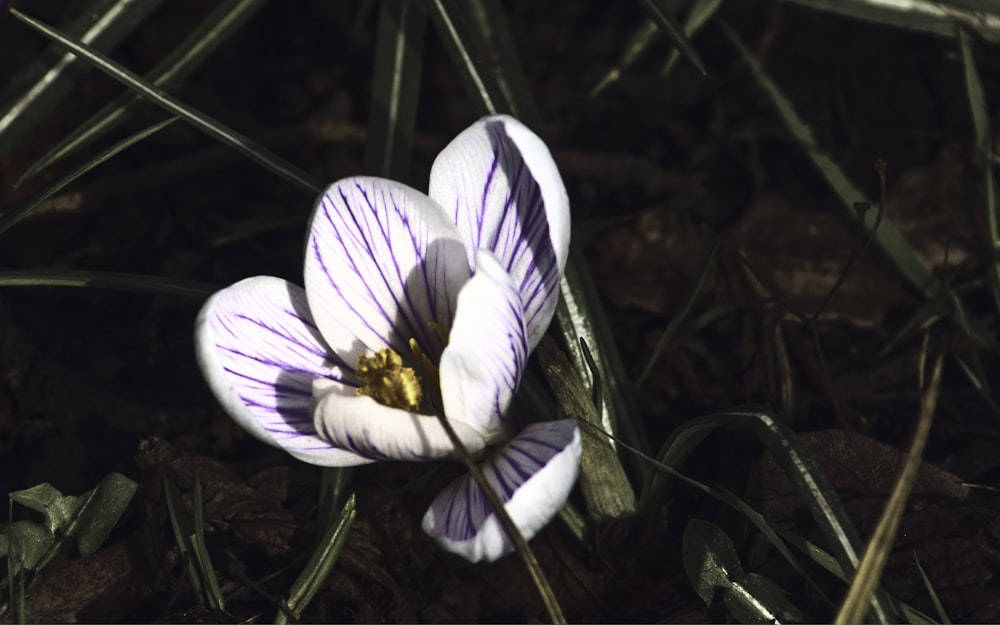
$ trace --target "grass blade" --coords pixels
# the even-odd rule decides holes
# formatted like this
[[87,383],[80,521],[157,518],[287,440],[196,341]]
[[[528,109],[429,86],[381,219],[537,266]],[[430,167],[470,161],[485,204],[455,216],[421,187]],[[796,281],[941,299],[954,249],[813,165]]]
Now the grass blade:
[[[229,0],[213,11],[169,54],[149,72],[145,79],[151,84],[167,90],[177,84],[203,62],[223,43],[239,30],[245,22],[261,8],[266,0]],[[114,129],[129,117],[142,98],[134,93],[126,93],[111,101],[97,113],[50,149],[20,176],[18,184]]]
[[976,144],[983,173],[983,185],[985,200],[986,222],[993,259],[990,270],[990,287],[997,310],[1000,311],[1000,228],[997,216],[998,203],[996,183],[992,165],[993,153],[990,114],[982,84],[974,59],[970,37],[963,28],[957,27],[957,36],[960,46],[967,93],[976,139]]
[[206,283],[147,275],[83,270],[22,270],[22,271],[0,271],[0,287],[40,287],[61,286],[99,288],[137,293],[145,293],[185,298],[202,301],[217,291],[220,287]]
[[113,78],[124,84],[167,111],[182,118],[196,128],[213,138],[228,145],[253,161],[298,187],[313,197],[322,192],[320,183],[300,169],[239,133],[225,126],[216,120],[179,101],[93,49],[61,33],[57,30],[12,8],[9,13],[72,52],[82,57]]
[[487,88],[490,81],[482,71],[476,59],[481,58],[473,46],[474,37],[469,35],[467,26],[460,20],[461,14],[449,0],[425,0],[430,15],[438,34],[445,46],[455,68],[459,72],[468,92],[472,95],[473,102],[482,115],[495,114],[502,112],[509,112],[509,107],[503,103],[496,88]]
[[907,0],[903,2],[896,0],[785,0],[814,9],[888,25],[950,38],[954,35],[955,24],[959,24],[973,31],[990,43],[1000,43],[1000,12],[995,8],[989,9],[986,2],[971,3],[961,6],[957,3],[938,0]]
[[275,619],[275,624],[284,624],[289,622],[288,616],[292,616],[297,623],[302,612],[318,591],[327,578],[343,548],[357,514],[355,497],[352,493],[343,507],[336,521],[329,526],[306,565],[304,569],[291,588],[285,609],[280,610]]
[[[683,28],[685,35],[689,38],[698,32],[702,27],[718,10],[721,6],[723,0],[696,0],[691,7],[689,11]],[[661,72],[662,77],[669,74],[680,58],[680,53],[676,48],[671,52]]]
[[368,139],[366,143],[365,170],[371,174],[402,181],[407,177],[412,149],[423,59],[423,51],[427,19],[426,10],[418,0],[383,0],[378,23]]
[[112,146],[97,156],[91,159],[75,170],[48,185],[38,192],[0,215],[0,235],[26,216],[39,205],[81,176],[107,161],[126,149],[152,135],[178,119],[176,116],[158,123],[128,137]]
[[[0,99],[4,102],[3,114],[0,118],[0,160],[28,133],[66,96],[85,67],[74,55],[63,52],[54,44],[38,56],[38,60],[11,81],[11,86]],[[94,0],[82,11],[79,18],[66,29],[72,35],[97,50],[107,51],[113,48],[160,5],[163,0],[151,0],[139,2],[118,0]],[[10,13],[17,13],[12,7]]]
[[[857,218],[854,209],[855,203],[865,201],[874,206],[853,184],[831,158],[819,148],[810,129],[797,113],[791,103],[765,72],[759,62],[731,28],[720,22],[723,31],[748,64],[759,85],[769,97],[786,124],[789,130],[853,219]],[[873,233],[875,218],[866,218],[862,224],[873,236],[876,243],[906,281],[926,298],[930,298],[941,289],[941,285],[919,258],[900,233],[890,221],[884,218]]]
[[913,441],[907,453],[905,462],[879,521],[869,541],[848,592],[834,622],[839,624],[861,622],[868,611],[899,528],[908,498],[914,484],[931,427],[941,381],[943,354],[939,354],[935,360],[930,379],[921,398],[919,415]]
[[707,71],[699,56],[682,29],[676,23],[671,13],[666,7],[664,0],[637,0],[645,8],[648,14],[655,22],[667,37],[673,42],[676,47],[703,75],[707,75]]

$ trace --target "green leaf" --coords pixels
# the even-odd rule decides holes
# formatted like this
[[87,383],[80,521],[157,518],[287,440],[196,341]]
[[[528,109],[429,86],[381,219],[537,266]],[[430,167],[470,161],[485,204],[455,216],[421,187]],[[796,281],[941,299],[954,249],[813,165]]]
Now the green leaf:
[[658,27],[652,19],[647,19],[635,30],[627,41],[616,65],[606,72],[590,91],[589,97],[595,98],[608,87],[619,80],[624,73],[647,51],[656,38]]
[[682,327],[689,322],[699,304],[714,280],[718,266],[716,262],[720,243],[716,242],[708,253],[695,283],[683,302],[672,318],[656,346],[652,355],[636,381],[637,387],[642,385],[666,348],[674,339]]
[[707,71],[699,56],[683,31],[676,23],[671,13],[666,7],[664,0],[638,0],[650,16],[663,32],[674,44],[677,48],[703,75],[707,75]]
[[[0,120],[0,160],[62,101],[87,67],[78,59],[53,45],[37,56],[37,60],[12,79],[0,100],[4,103]],[[96,50],[106,51],[113,48],[160,5],[163,0],[145,0],[141,2],[117,0],[94,0],[82,10],[79,17],[67,27],[66,31]]]
[[34,571],[43,557],[52,547],[55,539],[51,532],[37,523],[25,520],[12,523],[0,534],[0,557],[8,558],[14,575],[24,571]]
[[732,616],[740,623],[802,623],[812,621],[789,601],[786,592],[771,579],[756,573],[745,574],[734,580],[723,596],[724,603]]
[[700,598],[709,606],[717,590],[722,590],[724,604],[737,622],[748,623],[806,622],[810,620],[787,599],[787,593],[771,579],[756,573],[745,573],[733,544],[727,535],[717,525],[698,519],[691,519],[686,526],[683,536],[683,560],[686,573]]
[[906,29],[924,32],[950,38],[954,35],[954,27],[958,24],[973,31],[990,43],[1000,43],[1000,11],[993,0],[974,2],[938,0],[908,0],[904,2],[879,0],[786,0],[814,9]]
[[172,97],[129,70],[114,62],[104,55],[47,25],[11,8],[10,14],[48,37],[63,47],[86,60],[105,73],[172,114],[177,115],[205,134],[233,148],[246,157],[313,196],[319,195],[322,190],[321,184],[305,172],[234,130]]
[[[730,27],[720,22],[721,29],[750,67],[752,73],[761,88],[769,97],[794,138],[833,191],[852,218],[856,220],[855,203],[864,202],[874,206],[853,184],[834,161],[818,145],[809,126],[802,120],[786,96],[764,71],[759,61],[744,44]],[[876,243],[906,281],[927,299],[931,298],[941,289],[941,285],[915,253],[902,235],[889,220],[883,218],[874,232],[875,217],[863,221],[863,227],[871,233]]]
[[574,419],[589,423],[593,427],[581,427],[582,452],[579,481],[591,519],[600,522],[632,516],[637,511],[634,490],[625,473],[614,447],[608,437],[600,431],[602,426],[595,407],[578,374],[552,339],[546,335],[538,345],[537,352],[540,364],[563,412]]
[[64,496],[50,484],[44,483],[27,489],[10,493],[10,498],[15,502],[23,506],[41,513],[46,522],[45,526],[53,536],[58,532],[62,532],[77,514],[83,503],[74,496]]
[[26,270],[24,271],[0,271],[0,287],[22,287],[61,286],[99,288],[132,292],[137,292],[188,298],[201,301],[220,289],[217,286],[200,282],[137,274],[80,270]]
[[0,215],[0,235],[26,216],[39,205],[81,176],[135,144],[154,134],[179,118],[173,117],[158,123],[130,136],[114,145],[97,156],[91,159],[75,170],[55,181],[22,202]]
[[332,523],[324,534],[304,569],[291,588],[286,607],[276,615],[275,623],[280,624],[288,623],[291,615],[296,621],[305,608],[325,582],[343,548],[357,514],[355,497],[352,493],[341,510],[336,522]]
[[[722,0],[696,0],[692,5],[689,11],[683,28],[685,35],[689,38],[698,32],[702,27],[718,10],[722,4]],[[680,53],[676,48],[671,52],[661,72],[662,77],[669,74],[680,58]]]
[[410,164],[423,60],[423,51],[427,20],[426,9],[418,0],[383,0],[381,7],[376,38],[375,64],[365,157],[365,170],[371,174],[398,180],[406,180]]
[[[192,30],[189,35],[148,73],[145,78],[149,83],[163,89],[168,89],[176,85],[212,55],[215,50],[237,32],[263,5],[266,0],[229,0],[220,5]],[[17,184],[55,163],[74,151],[78,150],[111,131],[128,118],[142,98],[133,93],[127,93],[112,100],[98,112],[51,148],[20,177]]]
[[682,538],[682,549],[684,569],[697,594],[707,606],[711,604],[717,590],[728,588],[731,584],[730,579],[744,573],[733,544],[723,531],[717,525],[698,519],[691,519],[686,526]]

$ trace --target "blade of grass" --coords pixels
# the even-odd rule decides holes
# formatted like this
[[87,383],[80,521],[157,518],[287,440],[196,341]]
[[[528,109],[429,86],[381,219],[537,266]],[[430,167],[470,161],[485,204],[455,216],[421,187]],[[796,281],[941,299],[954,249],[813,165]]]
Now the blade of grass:
[[[657,458],[664,466],[675,467],[683,463],[709,434],[720,428],[745,431],[757,437],[773,455],[796,486],[799,493],[844,570],[853,571],[857,568],[862,544],[834,489],[818,466],[805,446],[801,444],[794,432],[767,409],[740,408],[690,420],[678,428],[664,444]],[[647,479],[640,497],[640,512],[649,528],[655,511],[661,507],[668,479],[658,474]],[[889,612],[881,590],[876,594],[874,611],[876,620],[881,623],[890,622]]]
[[[723,32],[747,63],[758,84],[769,97],[791,133],[853,219],[857,219],[854,207],[857,202],[864,202],[873,205],[853,184],[831,158],[818,147],[811,130],[801,118],[785,95],[764,71],[756,58],[728,25],[720,21]],[[877,229],[873,231],[874,219],[865,219],[863,225],[873,236],[881,250],[907,282],[926,298],[930,298],[941,289],[941,285],[915,253],[912,248],[889,220],[883,218]]]
[[697,279],[681,306],[673,316],[656,346],[652,355],[636,381],[636,385],[640,386],[644,383],[652,369],[667,347],[674,339],[682,326],[690,320],[715,276],[718,266],[716,262],[720,245],[717,241],[707,255]]
[[982,2],[960,6],[956,3],[937,0],[907,0],[903,2],[896,0],[785,0],[814,9],[869,21],[937,35],[949,38],[953,36],[956,23],[970,29],[991,43],[1000,43],[1000,13],[995,5]]
[[951,625],[951,622],[937,592],[934,588],[914,550],[914,561],[928,595],[937,613],[941,623],[947,625]]
[[369,173],[397,180],[406,180],[409,168],[414,134],[423,58],[423,51],[427,20],[426,9],[418,0],[384,0],[381,5],[376,40],[375,66],[372,80],[373,84],[365,156],[365,168]]
[[667,8],[664,0],[638,0],[658,26],[695,68],[704,75],[707,75],[707,71],[699,56],[682,29],[677,25],[671,13]]
[[[214,51],[240,29],[263,5],[266,0],[229,0],[214,10],[192,30],[190,34],[144,77],[149,83],[163,89],[168,89],[177,84],[211,56]],[[65,157],[111,131],[130,116],[135,107],[143,98],[130,92],[116,98],[50,149],[23,173],[16,184],[20,183]]]
[[291,588],[288,600],[276,616],[275,623],[281,625],[288,623],[290,615],[296,623],[303,611],[326,580],[343,548],[357,514],[355,496],[352,494],[342,508],[336,522],[330,524],[304,569]]
[[589,422],[595,427],[582,429],[582,451],[579,482],[588,511],[593,520],[600,522],[632,516],[636,510],[635,492],[606,433],[599,434],[601,423],[595,406],[585,389],[577,371],[573,369],[568,359],[551,338],[546,335],[539,344],[536,351],[544,374],[564,413],[577,420]]
[[[690,8],[683,28],[685,35],[689,38],[698,32],[702,27],[718,10],[722,4],[722,0],[696,0]],[[677,49],[673,49],[670,54],[661,71],[661,75],[665,76],[669,74],[680,58],[680,53]]]
[[57,193],[75,180],[128,148],[145,139],[177,120],[176,116],[155,124],[122,140],[88,161],[68,174],[49,184],[44,188],[25,200],[0,215],[0,236],[16,223],[22,219],[43,202]]
[[472,101],[482,115],[495,114],[508,111],[508,107],[503,107],[498,99],[499,91],[494,85],[492,89],[487,87],[487,83],[493,84],[482,72],[476,60],[478,55],[473,47],[474,38],[469,36],[467,26],[458,20],[460,13],[450,0],[425,0],[432,21],[452,60],[452,64],[459,73],[468,91],[472,96]]
[[21,271],[0,271],[0,287],[44,287],[59,286],[99,288],[137,293],[146,293],[193,299],[199,301],[206,299],[221,288],[207,283],[146,275],[125,273],[82,270],[23,270]]
[[69,50],[83,58],[111,77],[131,88],[141,95],[167,111],[182,118],[196,128],[213,138],[233,148],[248,158],[312,196],[318,196],[322,190],[320,183],[302,170],[241,134],[174,98],[130,71],[89,47],[61,33],[57,30],[12,8],[10,14]]
[[218,611],[224,611],[225,605],[205,541],[204,524],[204,503],[200,478],[196,477],[194,488],[193,499],[194,512],[193,517],[193,534],[188,537],[192,554],[199,569],[207,602],[207,608]]
[[[632,34],[623,49],[617,64],[602,76],[588,94],[590,98],[595,98],[608,87],[619,80],[624,72],[632,66],[651,45],[656,39],[656,35],[659,31],[659,26],[649,17]],[[675,48],[672,54],[678,54]]]
[[990,268],[990,288],[996,308],[1000,312],[1000,231],[997,214],[998,204],[996,183],[992,165],[993,143],[989,110],[973,54],[971,38],[962,27],[956,26],[963,65],[967,93],[976,139],[976,143],[983,176],[983,185],[985,200],[985,221],[993,258]]
[[[75,56],[60,51],[54,44],[38,55],[37,60],[11,81],[11,86],[0,99],[3,103],[3,113],[0,117],[0,159],[7,155],[11,149],[54,109],[57,104],[67,95],[85,67]],[[67,27],[68,32],[95,49],[105,51],[113,48],[160,5],[163,0],[151,0],[140,2],[117,0],[95,0],[85,7],[79,18]],[[16,9],[10,8],[12,15]]]
[[908,498],[914,483],[933,420],[942,374],[943,354],[939,354],[934,363],[930,379],[921,398],[920,411],[913,440],[898,478],[880,519],[869,541],[862,559],[856,571],[846,597],[834,621],[839,624],[861,622],[874,599],[874,595],[899,528]]

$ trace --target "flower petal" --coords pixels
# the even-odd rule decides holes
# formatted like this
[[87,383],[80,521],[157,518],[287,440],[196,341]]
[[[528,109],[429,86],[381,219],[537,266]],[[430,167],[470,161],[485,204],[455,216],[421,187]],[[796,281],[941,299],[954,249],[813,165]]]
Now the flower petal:
[[[419,461],[435,459],[454,455],[453,445],[436,416],[419,414],[383,405],[368,396],[357,396],[353,390],[342,385],[319,380],[314,388],[316,399],[313,412],[316,427],[323,436],[337,445],[370,459]],[[464,424],[452,421],[453,429],[469,451],[475,454],[488,444],[480,433]]]
[[383,179],[356,177],[335,182],[319,200],[311,220],[305,263],[305,283],[309,304],[322,335],[334,352],[353,365],[359,356],[389,346],[405,358],[410,354],[409,339],[415,338],[426,354],[436,361],[443,347],[436,333],[427,324],[432,321],[449,328],[458,291],[470,276],[464,245],[444,211],[427,196],[403,184]]
[[440,363],[441,390],[444,413],[452,422],[461,421],[481,432],[490,442],[505,435],[507,410],[519,384],[527,359],[528,347],[521,300],[510,276],[491,252],[481,250],[476,253],[476,273],[459,293],[456,317]]
[[[504,502],[507,513],[526,539],[532,538],[563,506],[578,474],[581,449],[580,435],[574,420],[567,419],[530,424],[495,456],[480,466],[487,480]],[[469,474],[454,481],[441,492],[431,505],[424,517],[422,527],[442,548],[474,562],[484,560],[493,561],[513,550],[513,544],[506,536],[485,495]]]
[[349,389],[356,385],[351,376],[354,371],[329,352],[311,317],[302,288],[278,278],[259,276],[246,279],[216,293],[204,305],[197,319],[195,333],[197,360],[210,387],[228,414],[250,433],[265,442],[282,448],[303,461],[326,466],[344,466],[362,464],[370,461],[351,452],[340,449],[317,437],[310,411],[313,381],[317,378]]
[[568,195],[546,145],[530,130],[509,115],[484,118],[456,137],[435,160],[431,172],[429,193],[451,216],[471,250],[483,248],[494,252],[505,269],[513,276],[524,303],[530,349],[534,348],[549,324],[558,298],[558,284],[567,260],[570,226]]

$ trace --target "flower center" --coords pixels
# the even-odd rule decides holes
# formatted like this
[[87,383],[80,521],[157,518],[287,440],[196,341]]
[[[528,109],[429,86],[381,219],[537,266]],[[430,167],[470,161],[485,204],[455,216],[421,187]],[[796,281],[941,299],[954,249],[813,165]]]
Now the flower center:
[[359,355],[356,376],[364,384],[356,390],[356,394],[369,396],[384,405],[409,411],[416,411],[419,407],[424,394],[421,384],[413,368],[403,366],[402,357],[389,347],[378,350],[373,356]]
[[[441,407],[439,369],[421,348],[417,341],[411,338],[409,344],[417,368],[420,372],[419,377],[415,368],[403,366],[402,357],[391,348],[380,349],[372,356],[359,355],[356,376],[363,383],[356,391],[356,395],[367,395],[384,405],[413,412],[432,414],[435,406]],[[432,322],[430,326],[438,335],[444,344],[447,345],[447,332],[439,325]],[[430,396],[424,394],[424,385],[426,385]]]

